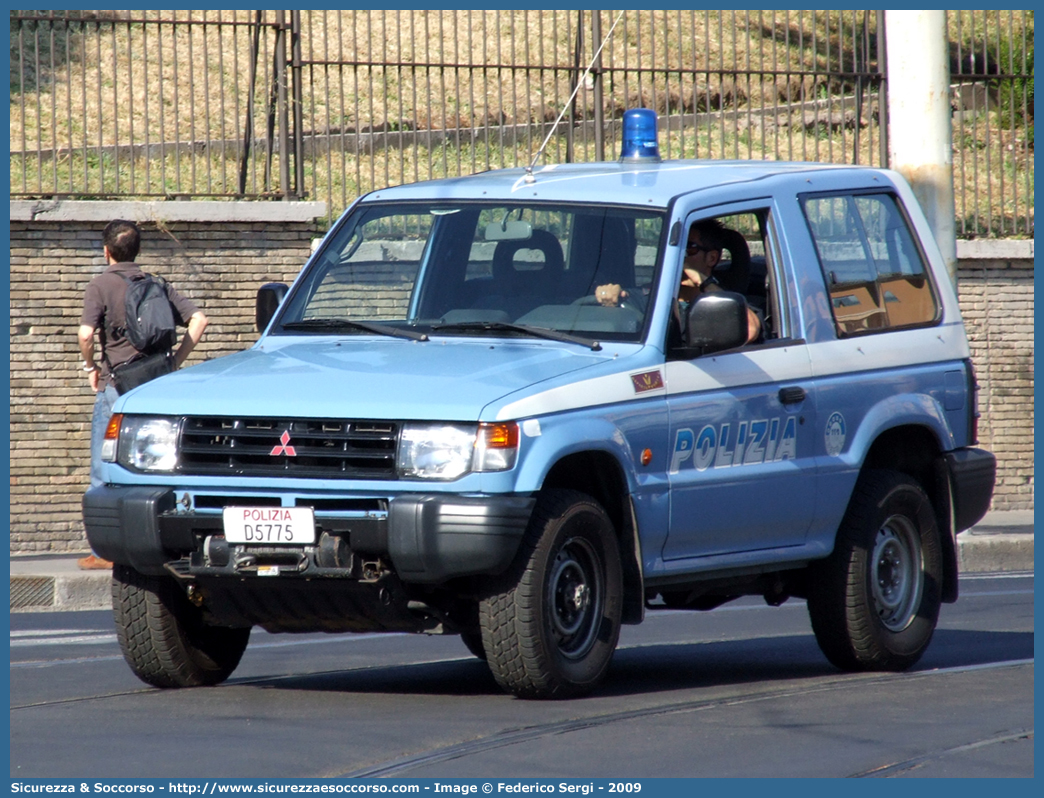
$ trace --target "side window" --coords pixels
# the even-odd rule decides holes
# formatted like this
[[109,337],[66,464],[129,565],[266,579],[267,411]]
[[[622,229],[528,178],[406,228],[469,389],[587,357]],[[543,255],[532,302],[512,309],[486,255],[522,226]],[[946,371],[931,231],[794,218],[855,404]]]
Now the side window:
[[713,276],[722,288],[744,295],[749,306],[759,316],[761,331],[757,341],[767,341],[781,337],[782,331],[774,249],[771,243],[770,209],[765,208],[721,216],[698,224],[710,224],[718,229],[712,244],[722,247],[719,260],[713,271]]
[[856,334],[929,324],[938,319],[938,305],[928,271],[894,196],[882,193],[804,198],[803,207],[816,248],[830,297],[838,337]]

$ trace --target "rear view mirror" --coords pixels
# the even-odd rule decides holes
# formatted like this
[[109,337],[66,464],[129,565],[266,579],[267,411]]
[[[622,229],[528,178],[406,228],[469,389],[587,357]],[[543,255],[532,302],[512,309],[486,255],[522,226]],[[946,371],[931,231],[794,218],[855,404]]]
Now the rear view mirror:
[[502,222],[490,222],[485,229],[484,236],[486,241],[523,240],[529,240],[532,235],[532,224],[525,221],[508,221]]
[[258,290],[255,308],[255,319],[258,332],[262,334],[267,327],[288,291],[288,285],[281,283],[269,283],[264,285]]
[[689,306],[685,336],[686,346],[706,354],[742,346],[748,340],[748,318],[746,301],[742,295],[723,291],[699,295]]

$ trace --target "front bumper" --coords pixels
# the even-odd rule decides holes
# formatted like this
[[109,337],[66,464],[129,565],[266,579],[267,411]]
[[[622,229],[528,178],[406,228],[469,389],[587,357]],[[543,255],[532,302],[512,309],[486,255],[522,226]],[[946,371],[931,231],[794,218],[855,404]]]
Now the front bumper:
[[90,488],[83,497],[83,514],[88,540],[97,555],[147,574],[164,574],[169,564],[177,563],[175,573],[186,577],[249,576],[273,572],[306,577],[365,578],[368,565],[387,559],[403,583],[437,584],[459,576],[498,574],[507,568],[514,557],[536,501],[532,496],[501,495],[466,497],[447,494],[402,494],[387,500],[387,511],[363,518],[316,515],[317,543],[305,547],[231,546],[224,542],[221,513],[204,513],[179,510],[174,490],[163,487],[125,487],[106,485]]

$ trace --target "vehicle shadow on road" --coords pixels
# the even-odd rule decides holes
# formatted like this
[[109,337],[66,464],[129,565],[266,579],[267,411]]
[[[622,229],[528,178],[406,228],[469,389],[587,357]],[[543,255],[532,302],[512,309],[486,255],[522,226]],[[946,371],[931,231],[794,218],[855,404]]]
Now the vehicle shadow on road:
[[990,631],[937,629],[928,650],[914,669],[919,671],[940,668],[946,668],[977,665],[1023,659],[1032,659],[1034,655],[1034,633],[1013,631],[998,632]]
[[[836,676],[843,674],[825,659],[811,634],[697,643],[658,643],[622,648],[616,652],[607,677],[594,696],[623,696],[691,689],[733,686],[751,683],[769,683]],[[460,659],[342,671],[334,671],[250,680],[254,685],[284,690],[325,691],[368,694],[377,693],[465,697],[503,694],[484,663],[464,655]],[[913,672],[1033,658],[1033,633],[956,630],[938,630],[927,652]]]
[[[694,644],[654,644],[623,649],[617,652],[608,677],[598,692],[602,695],[629,695],[661,691],[732,686],[750,683],[766,683],[837,676],[845,673],[831,664],[820,651],[812,635],[789,636]],[[937,630],[927,651],[910,672],[979,665],[1013,660],[1033,658],[1033,632],[995,632],[960,630]]]

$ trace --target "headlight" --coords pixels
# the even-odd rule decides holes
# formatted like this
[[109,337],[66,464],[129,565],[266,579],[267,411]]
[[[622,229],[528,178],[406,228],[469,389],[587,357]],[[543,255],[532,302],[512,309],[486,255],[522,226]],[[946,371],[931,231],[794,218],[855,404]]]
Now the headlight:
[[401,477],[419,479],[452,480],[472,471],[498,471],[511,469],[516,462],[519,438],[517,423],[489,424],[405,424],[400,437],[398,456],[399,472]]
[[106,434],[107,440],[111,434],[118,435],[118,446],[117,461],[125,467],[141,471],[173,471],[177,464],[177,445],[181,422],[176,418],[133,416],[124,415],[118,425],[110,424]]
[[454,425],[446,424],[432,425],[406,424],[403,429],[400,439],[398,458],[400,476],[410,478],[453,480],[470,471],[475,444],[476,425]]

